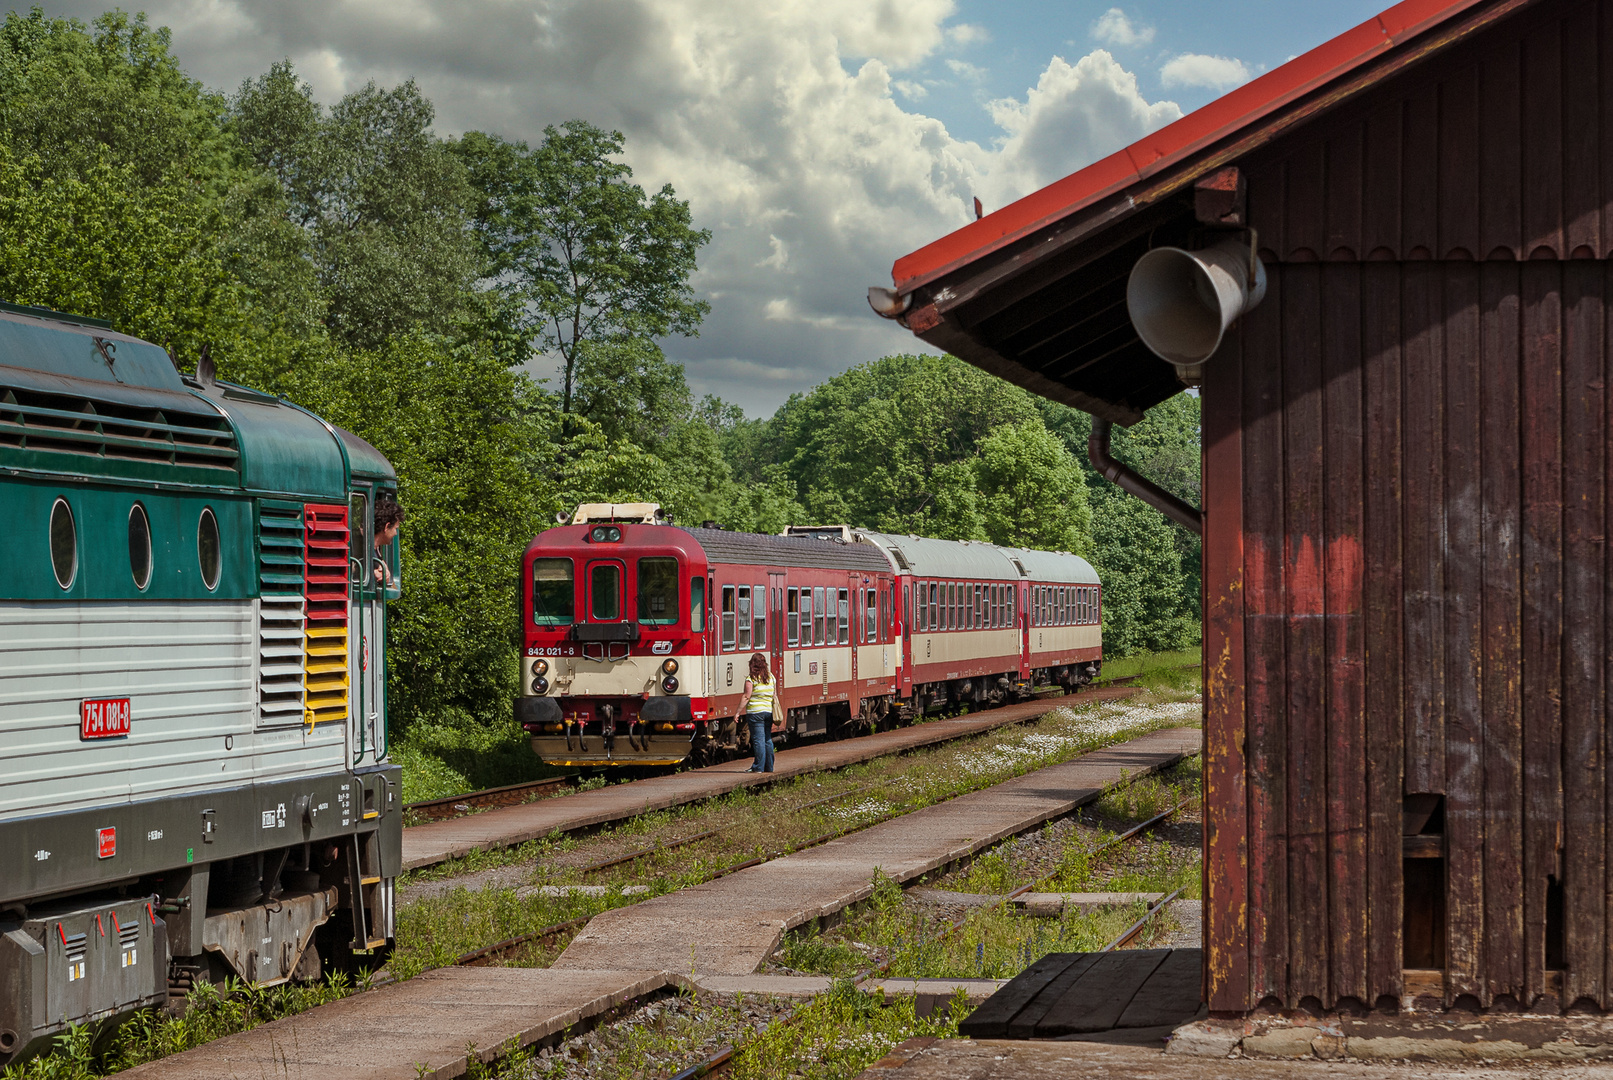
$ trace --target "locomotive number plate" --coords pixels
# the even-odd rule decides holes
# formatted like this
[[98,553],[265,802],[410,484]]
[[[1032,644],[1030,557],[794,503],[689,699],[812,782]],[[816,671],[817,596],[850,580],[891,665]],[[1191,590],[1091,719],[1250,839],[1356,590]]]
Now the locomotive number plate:
[[81,700],[81,739],[85,740],[126,736],[130,734],[131,724],[130,698],[112,699]]

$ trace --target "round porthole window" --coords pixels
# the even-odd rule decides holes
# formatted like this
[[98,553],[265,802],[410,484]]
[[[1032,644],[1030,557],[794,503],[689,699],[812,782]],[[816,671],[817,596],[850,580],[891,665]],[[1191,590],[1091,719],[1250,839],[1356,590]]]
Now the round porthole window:
[[148,518],[143,506],[137,503],[132,506],[128,521],[128,543],[131,574],[138,589],[144,590],[149,583],[152,569],[152,544]]
[[50,551],[54,574],[61,588],[68,589],[75,580],[78,561],[75,524],[72,512],[65,499],[59,498],[54,503],[50,520]]
[[216,519],[212,510],[208,508],[202,511],[198,527],[197,540],[199,564],[203,582],[210,591],[217,587],[221,571],[221,554],[219,533]]

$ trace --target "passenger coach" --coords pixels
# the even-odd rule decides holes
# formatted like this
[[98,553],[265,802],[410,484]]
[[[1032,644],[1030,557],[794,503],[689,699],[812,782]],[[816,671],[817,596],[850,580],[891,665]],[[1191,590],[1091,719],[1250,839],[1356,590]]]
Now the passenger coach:
[[1049,681],[1073,689],[1095,677],[1101,667],[1100,584],[1091,566],[1075,555],[885,534],[842,527],[792,527],[783,537],[672,526],[654,504],[580,506],[570,522],[539,535],[525,552],[522,576],[525,660],[517,715],[543,759],[554,764],[589,767],[707,763],[747,751],[748,736],[738,723],[749,656],[767,654],[793,737],[844,736],[959,705],[999,703]]
[[0,848],[0,1066],[47,1045],[66,1026],[117,1017],[228,976],[261,986],[318,977],[327,965],[377,964],[393,938],[392,882],[401,860],[399,770],[386,762],[384,609],[399,580],[395,545],[376,547],[372,525],[375,499],[397,488],[392,466],[369,444],[285,401],[212,380],[182,377],[162,349],[86,319],[0,304],[0,513],[7,547],[0,568]]

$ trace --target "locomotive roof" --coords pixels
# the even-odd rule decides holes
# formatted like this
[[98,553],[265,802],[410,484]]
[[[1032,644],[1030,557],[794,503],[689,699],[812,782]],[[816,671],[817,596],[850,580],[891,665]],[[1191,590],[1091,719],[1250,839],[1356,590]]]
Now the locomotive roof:
[[711,560],[731,563],[888,572],[892,569],[886,558],[877,550],[863,544],[848,544],[811,538],[789,537],[698,528],[684,528],[685,532],[695,539]]
[[[368,443],[281,399],[227,383],[203,384],[180,374],[164,349],[91,319],[0,304],[0,432],[18,439],[14,450],[0,443],[0,453],[15,454],[25,468],[184,483],[346,501],[347,474],[388,480],[396,478],[389,462]],[[79,415],[95,418],[96,424],[84,424]],[[9,415],[3,403],[16,398]]]

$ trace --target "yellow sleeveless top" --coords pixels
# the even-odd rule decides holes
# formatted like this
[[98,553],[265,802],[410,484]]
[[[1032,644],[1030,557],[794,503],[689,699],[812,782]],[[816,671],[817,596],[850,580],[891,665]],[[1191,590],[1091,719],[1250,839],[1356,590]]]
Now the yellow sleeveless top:
[[762,682],[758,680],[752,680],[752,693],[745,707],[745,713],[772,713],[775,689],[773,682]]

